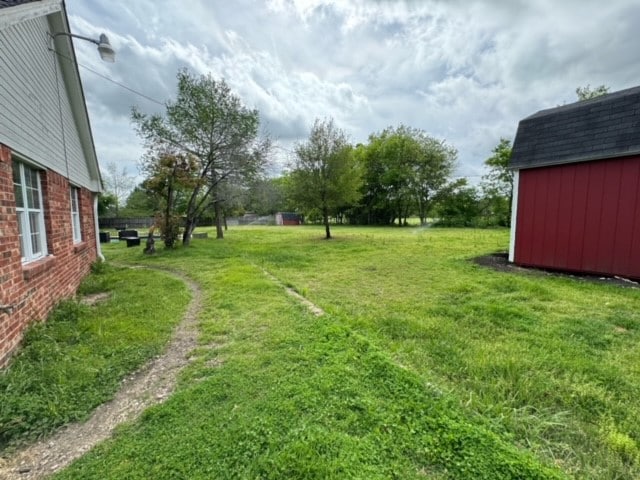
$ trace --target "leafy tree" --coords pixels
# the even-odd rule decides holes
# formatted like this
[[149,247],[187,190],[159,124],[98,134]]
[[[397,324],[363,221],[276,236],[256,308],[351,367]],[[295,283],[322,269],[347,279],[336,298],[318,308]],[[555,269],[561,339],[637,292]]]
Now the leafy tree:
[[[138,133],[145,141],[149,153],[160,152],[170,149],[194,161],[193,181],[189,186],[185,211],[185,226],[183,236],[183,244],[187,245],[199,218],[207,207],[213,205],[217,222],[217,237],[223,239],[221,204],[224,200],[220,187],[223,181],[229,180],[237,184],[251,179],[263,169],[270,144],[269,140],[260,140],[258,135],[259,119],[257,110],[247,109],[223,80],[216,80],[209,75],[196,77],[183,70],[178,73],[178,91],[176,101],[167,103],[165,116],[157,115],[146,115],[133,108],[132,118]],[[146,158],[159,157],[152,154]]]
[[579,101],[582,101],[608,94],[610,89],[606,85],[601,85],[592,89],[588,83],[585,87],[580,87],[576,88],[576,93]]
[[110,193],[104,192],[99,195],[98,200],[98,215],[102,217],[110,216],[115,216],[115,206],[117,201],[115,196]]
[[436,215],[438,219],[436,223],[437,226],[458,227],[463,227],[476,226],[480,210],[480,205],[477,191],[474,187],[469,185],[466,179],[459,179],[448,184],[440,190],[436,198]]
[[[222,216],[222,223],[226,231],[227,228],[227,218],[233,216],[242,216],[245,212],[244,206],[247,201],[247,188],[241,185],[235,184],[229,181],[225,181],[220,184],[218,191],[219,199],[221,199],[219,203],[219,207],[216,211]],[[216,225],[218,224],[218,220],[216,217]]]
[[296,145],[295,152],[297,157],[290,175],[290,183],[292,190],[292,197],[303,207],[307,209],[319,208],[325,227],[325,238],[331,239],[329,216],[342,206],[356,201],[360,197],[359,189],[361,181],[359,169],[351,148],[347,141],[346,134],[335,126],[333,120],[320,121],[316,119],[307,142]]
[[414,156],[410,159],[412,175],[409,182],[409,186],[416,201],[418,214],[422,225],[426,224],[428,214],[435,198],[448,182],[455,168],[457,153],[456,149],[442,141],[431,137],[421,130],[408,129],[407,133],[416,145]]
[[184,210],[179,208],[179,202],[189,195],[199,180],[197,176],[198,168],[197,162],[193,156],[188,154],[177,154],[167,149],[165,152],[159,153],[157,157],[147,159],[144,163],[144,170],[147,175],[144,185],[145,189],[155,196],[158,207],[155,223],[160,229],[166,248],[174,247],[180,233],[181,215]]
[[158,209],[158,203],[152,192],[145,188],[144,183],[138,185],[132,190],[127,199],[124,207],[120,213],[124,216],[153,216]]
[[124,205],[128,196],[135,184],[135,178],[128,174],[126,167],[119,169],[117,164],[113,161],[106,164],[106,166],[102,174],[107,193],[111,194],[114,200],[114,212],[116,217],[119,216],[119,210],[121,205]]
[[394,223],[396,218],[402,225],[402,219],[408,217],[413,204],[413,199],[410,187],[411,167],[411,160],[415,155],[416,145],[405,136],[396,134],[395,129],[389,128],[378,134],[371,135],[364,155],[367,175],[366,176],[367,186],[366,190],[370,216],[379,219],[374,223]]
[[408,215],[415,213],[419,215],[422,224],[426,223],[427,215],[438,192],[447,184],[455,166],[457,152],[454,148],[430,136],[421,130],[401,125],[396,128],[390,127],[377,134],[372,134],[369,139],[369,144],[358,150],[365,168],[365,181],[363,189],[363,207],[366,211],[366,223],[394,224],[397,218],[400,224],[406,224]]
[[513,190],[513,172],[509,167],[512,151],[511,141],[502,137],[497,146],[492,150],[493,155],[484,161],[485,165],[489,168],[489,172],[482,177],[481,188],[483,192],[485,208],[483,212],[488,225],[510,226],[511,218],[511,210]]
[[246,210],[253,212],[259,215],[270,215],[278,212],[287,210],[285,184],[287,179],[283,176],[278,178],[261,178],[257,179],[249,185],[245,206]]

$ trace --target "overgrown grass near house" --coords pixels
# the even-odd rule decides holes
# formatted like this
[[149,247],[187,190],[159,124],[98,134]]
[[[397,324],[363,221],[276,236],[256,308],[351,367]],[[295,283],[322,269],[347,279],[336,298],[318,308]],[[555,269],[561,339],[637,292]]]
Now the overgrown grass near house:
[[62,424],[86,418],[95,407],[111,398],[124,377],[161,351],[170,337],[172,329],[181,318],[189,299],[189,294],[183,283],[165,274],[150,271],[125,269],[95,264],[99,266],[86,278],[79,291],[80,295],[104,293],[106,298],[92,306],[80,304],[77,300],[65,300],[56,307],[47,322],[35,324],[27,330],[21,348],[8,367],[0,373],[0,451],[43,436]]
[[[224,241],[194,239],[192,247],[145,258],[139,250],[109,244],[106,256],[122,261],[155,264],[184,270],[204,287],[206,307],[201,319],[201,348],[195,364],[185,374],[179,394],[60,475],[65,478],[554,478],[550,465],[577,479],[640,479],[640,291],[535,273],[496,272],[471,263],[474,256],[508,248],[508,231],[479,230],[334,228],[335,240],[323,241],[321,228],[231,228]],[[263,274],[263,268],[324,309],[328,314],[318,320],[302,310]]]

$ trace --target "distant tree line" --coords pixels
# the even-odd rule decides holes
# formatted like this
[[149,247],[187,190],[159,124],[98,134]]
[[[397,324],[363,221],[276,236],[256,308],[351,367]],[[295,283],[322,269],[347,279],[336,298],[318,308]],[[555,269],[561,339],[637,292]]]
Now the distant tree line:
[[[307,222],[324,224],[326,238],[331,238],[331,224],[342,223],[365,225],[408,226],[413,218],[422,225],[457,227],[510,227],[513,175],[509,168],[511,141],[502,137],[485,162],[486,173],[476,185],[454,175],[457,164],[457,150],[446,142],[431,136],[425,131],[404,125],[392,126],[370,135],[367,142],[354,145],[332,119],[316,119],[307,140],[296,145],[294,160],[279,177],[265,176],[271,145],[269,137],[259,134],[259,113],[244,106],[223,80],[216,80],[209,75],[195,76],[184,70],[178,73],[178,93],[175,101],[167,103],[165,115],[147,115],[133,109],[132,120],[146,147],[146,153],[141,161],[142,182],[134,187],[130,175],[110,164],[103,173],[107,192],[100,198],[100,215],[153,216],[167,247],[174,247],[180,238],[187,245],[195,225],[212,222],[217,226],[217,238],[223,238],[227,218],[250,212],[260,215],[288,212],[301,213]],[[576,90],[579,101],[608,93],[608,87],[600,86],[593,89],[587,85]]]

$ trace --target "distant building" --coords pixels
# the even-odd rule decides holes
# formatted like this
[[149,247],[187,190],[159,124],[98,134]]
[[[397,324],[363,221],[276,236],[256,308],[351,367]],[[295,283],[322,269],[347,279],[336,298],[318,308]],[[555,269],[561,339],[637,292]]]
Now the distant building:
[[509,260],[520,265],[587,273],[640,278],[640,86],[588,100],[541,111],[520,121],[514,144],[511,166],[515,171],[512,227]]
[[92,264],[101,254],[97,236],[97,195],[101,190],[101,179],[80,79],[70,38],[63,35],[52,38],[53,33],[70,31],[64,4],[61,0],[24,1],[16,0],[0,0],[0,367],[4,366],[21,339],[24,330],[30,322],[44,319],[54,305],[62,299],[73,295]]
[[275,221],[276,225],[302,225],[302,216],[298,214],[294,213],[286,212],[279,212],[275,214]]

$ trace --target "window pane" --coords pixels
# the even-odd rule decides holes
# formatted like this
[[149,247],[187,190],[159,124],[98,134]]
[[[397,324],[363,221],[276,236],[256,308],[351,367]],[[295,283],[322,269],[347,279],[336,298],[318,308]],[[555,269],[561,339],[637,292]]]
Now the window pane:
[[32,254],[36,255],[40,254],[42,250],[41,245],[41,238],[39,226],[39,212],[30,212],[29,215],[29,223],[31,235],[31,242]]
[[79,189],[72,187],[70,192],[71,200],[71,215],[73,234],[73,239],[75,243],[80,242],[82,239],[80,224],[80,218],[78,200],[78,193]]
[[20,165],[18,162],[14,161],[12,162],[13,178],[13,182],[16,183],[20,183]]
[[24,166],[25,174],[26,185],[31,188],[37,188],[38,183],[37,180],[37,171],[28,167]]
[[27,262],[38,259],[47,254],[46,247],[46,234],[44,230],[44,213],[42,209],[41,193],[39,187],[40,172],[19,162],[13,162],[13,169],[14,188],[16,199],[16,215],[18,223],[20,245],[23,261]]
[[22,185],[14,183],[14,191],[16,204],[17,208],[24,208],[24,201]]
[[18,226],[21,255],[23,257],[25,257],[25,252],[27,252],[27,248],[25,244],[26,240],[22,232],[25,231],[25,225],[23,225],[25,221],[26,214],[23,212],[18,212]]
[[71,193],[72,211],[77,213],[78,211],[78,190],[75,188],[71,188]]
[[39,196],[37,188],[29,187],[27,189],[27,204],[28,208],[33,209],[40,209],[40,205]]
[[23,189],[20,177],[20,164],[14,161],[12,165],[13,173],[13,178],[14,190],[16,205],[19,209],[24,207]]

